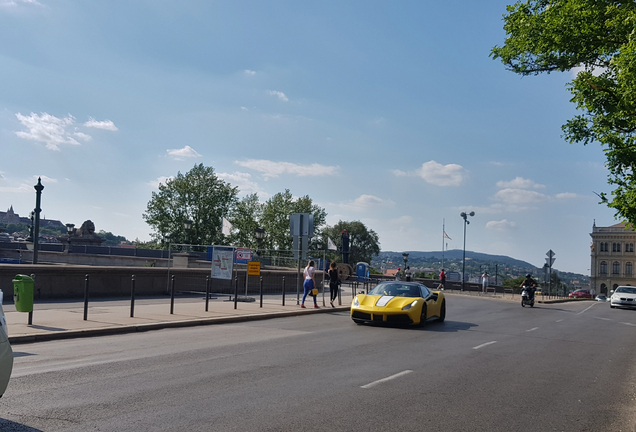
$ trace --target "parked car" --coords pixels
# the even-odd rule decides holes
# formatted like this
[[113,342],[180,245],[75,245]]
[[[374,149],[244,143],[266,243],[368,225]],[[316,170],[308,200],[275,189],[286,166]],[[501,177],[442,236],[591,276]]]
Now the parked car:
[[599,294],[601,295],[597,295],[595,299],[600,302],[607,302],[608,300],[608,298],[603,294]]
[[612,294],[610,298],[610,308],[621,307],[625,307],[632,308],[636,307],[636,287],[628,286],[619,286]]
[[593,298],[589,290],[583,289],[579,289],[570,293],[569,296],[571,298],[586,298],[591,299]]
[[13,365],[13,353],[8,337],[6,322],[6,319],[2,307],[2,291],[0,291],[0,398],[4,394],[9,382]]

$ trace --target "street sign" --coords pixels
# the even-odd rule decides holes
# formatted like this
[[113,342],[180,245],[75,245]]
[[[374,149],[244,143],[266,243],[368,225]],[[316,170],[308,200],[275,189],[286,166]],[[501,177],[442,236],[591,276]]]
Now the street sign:
[[554,264],[555,258],[547,258],[545,259],[546,261],[546,266],[547,264],[550,268]]
[[236,251],[236,260],[249,261],[252,259],[252,250],[247,248],[237,248]]
[[555,255],[555,253],[550,249],[546,254],[549,258],[553,258]]
[[248,275],[260,276],[260,262],[256,261],[252,261],[248,262]]

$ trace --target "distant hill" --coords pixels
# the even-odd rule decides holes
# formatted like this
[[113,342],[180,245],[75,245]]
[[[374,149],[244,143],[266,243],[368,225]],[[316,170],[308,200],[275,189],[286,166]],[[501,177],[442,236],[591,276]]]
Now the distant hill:
[[[466,258],[469,259],[483,261],[493,261],[513,267],[530,268],[536,268],[536,266],[524,261],[501,255],[493,255],[469,251],[467,249],[466,254]],[[419,251],[404,251],[409,253],[409,260],[418,259],[423,259],[436,258],[440,260],[442,259],[442,252],[440,251],[423,252]],[[461,260],[463,256],[463,250],[454,249],[445,251],[443,255],[446,260]],[[379,259],[384,259],[389,258],[398,262],[402,260],[402,252],[382,251],[379,255]]]

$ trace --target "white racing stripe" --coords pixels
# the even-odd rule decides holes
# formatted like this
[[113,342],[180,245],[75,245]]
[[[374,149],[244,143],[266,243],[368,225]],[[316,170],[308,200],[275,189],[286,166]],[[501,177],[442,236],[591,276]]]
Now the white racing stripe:
[[406,370],[399,373],[373,382],[362,386],[360,387],[365,389],[373,387],[381,383],[389,381],[408,374],[414,371],[410,370]]
[[479,349],[486,346],[497,343],[497,341],[492,341],[474,347],[471,349]]

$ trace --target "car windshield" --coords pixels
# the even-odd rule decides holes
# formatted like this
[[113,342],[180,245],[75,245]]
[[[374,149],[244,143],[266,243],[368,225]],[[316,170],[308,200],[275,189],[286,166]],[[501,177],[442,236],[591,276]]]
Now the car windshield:
[[408,284],[392,283],[383,283],[378,285],[369,292],[370,295],[383,295],[403,297],[421,297],[421,292],[419,286],[415,285]]
[[636,287],[620,287],[616,289],[617,294],[618,293],[623,293],[636,294]]

